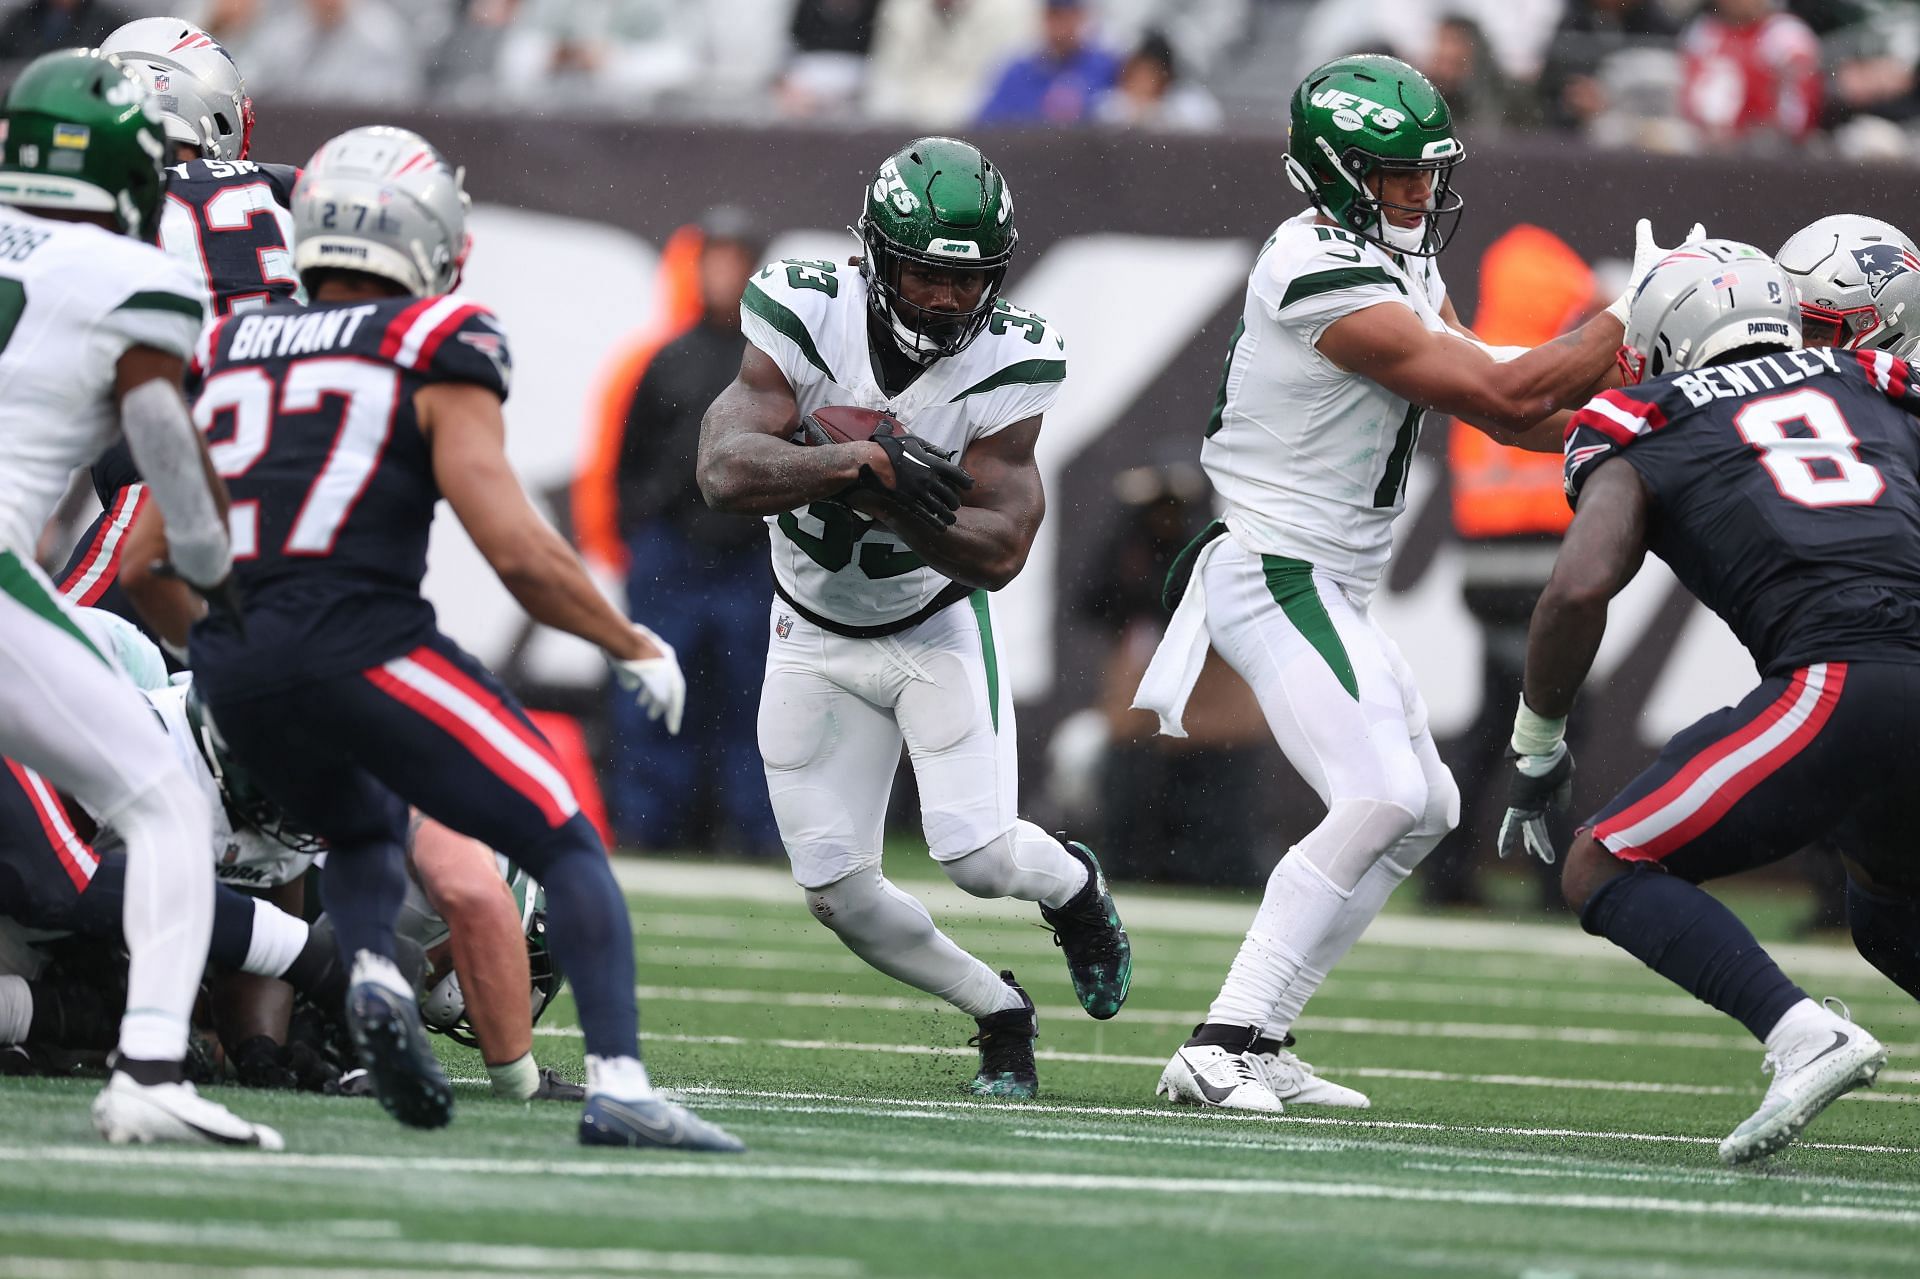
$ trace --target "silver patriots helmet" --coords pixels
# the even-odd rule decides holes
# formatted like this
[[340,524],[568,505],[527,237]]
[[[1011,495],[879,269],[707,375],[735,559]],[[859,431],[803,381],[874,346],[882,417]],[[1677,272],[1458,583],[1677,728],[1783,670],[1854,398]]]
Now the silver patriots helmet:
[[1803,335],[1807,345],[1886,350],[1904,359],[1920,348],[1920,250],[1912,239],[1889,223],[1857,214],[1825,216],[1792,235],[1781,247],[1776,259],[1794,280],[1800,295]]
[[255,115],[239,71],[229,53],[203,29],[176,17],[151,17],[127,23],[108,36],[99,49],[114,56],[141,80],[153,98],[169,141],[197,146],[204,158],[226,161],[247,158]]
[[1770,347],[1796,351],[1802,344],[1798,301],[1791,278],[1776,262],[1754,246],[1726,239],[1710,239],[1680,248],[1659,261],[1644,278],[1632,302],[1623,355],[1637,381],[1697,368],[1728,352],[1748,347]]
[[449,293],[457,283],[468,252],[466,218],[470,202],[463,188],[464,170],[453,168],[423,137],[409,130],[384,125],[352,129],[326,142],[307,165],[291,196],[296,240],[294,264],[304,283],[309,272],[328,269],[348,270],[391,280],[416,297]]

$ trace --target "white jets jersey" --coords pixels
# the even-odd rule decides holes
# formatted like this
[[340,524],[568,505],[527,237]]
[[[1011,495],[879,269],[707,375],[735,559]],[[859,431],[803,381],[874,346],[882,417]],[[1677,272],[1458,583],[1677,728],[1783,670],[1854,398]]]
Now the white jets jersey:
[[[1059,393],[1066,371],[1064,340],[1054,327],[1033,313],[1000,301],[984,331],[959,354],[935,361],[901,394],[889,396],[879,387],[869,352],[867,286],[858,269],[824,261],[779,261],[764,268],[748,283],[740,316],[746,339],[775,361],[793,388],[802,416],[826,405],[889,410],[910,432],[960,456],[972,442],[1048,410]],[[884,526],[837,504],[818,503],[768,519],[776,580],[787,595],[820,616],[852,626],[876,625],[911,617],[950,584]]]
[[126,350],[138,344],[189,357],[204,319],[205,294],[191,270],[159,248],[93,225],[49,220],[0,205],[0,458],[0,547],[28,560],[75,467],[90,465],[118,436],[118,411],[113,394],[116,364]]
[[1348,314],[1387,302],[1408,307],[1431,332],[1446,332],[1441,310],[1447,292],[1432,258],[1404,258],[1336,227],[1318,225],[1311,209],[1282,224],[1260,254],[1251,273],[1241,322],[1234,331],[1220,393],[1202,450],[1202,462],[1226,507],[1228,525],[1249,550],[1302,560],[1364,591],[1376,584],[1389,558],[1392,522],[1404,506],[1406,479],[1424,411],[1368,379],[1345,371],[1321,354],[1315,345],[1328,326]]
[[[191,677],[180,675],[164,687],[142,691],[163,724],[181,767],[202,793],[212,814],[211,849],[217,880],[234,888],[276,888],[300,877],[314,863],[314,855],[295,851],[252,828],[235,829],[214,776],[198,744],[185,706]],[[121,851],[125,846],[116,833],[106,827],[95,841],[96,848],[106,851]]]

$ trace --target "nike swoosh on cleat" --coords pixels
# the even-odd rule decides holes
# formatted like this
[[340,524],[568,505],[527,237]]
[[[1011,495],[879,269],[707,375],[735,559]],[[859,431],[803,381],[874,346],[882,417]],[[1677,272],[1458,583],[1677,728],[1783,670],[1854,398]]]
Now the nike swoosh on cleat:
[[1844,1046],[1850,1042],[1850,1037],[1846,1032],[1833,1031],[1834,1039],[1832,1043],[1805,1063],[1802,1068],[1810,1066],[1815,1062]]
[[224,1145],[242,1147],[254,1147],[260,1144],[258,1134],[251,1132],[245,1137],[234,1137],[199,1125],[185,1119],[178,1119],[183,1125],[214,1143]]
[[1233,1093],[1238,1085],[1217,1089],[1208,1083],[1200,1073],[1189,1068],[1195,1086],[1209,1103],[1222,1106]]
[[662,1144],[669,1144],[683,1136],[682,1126],[671,1112],[666,1112],[665,1122],[657,1122],[614,1100],[601,1098],[601,1107]]

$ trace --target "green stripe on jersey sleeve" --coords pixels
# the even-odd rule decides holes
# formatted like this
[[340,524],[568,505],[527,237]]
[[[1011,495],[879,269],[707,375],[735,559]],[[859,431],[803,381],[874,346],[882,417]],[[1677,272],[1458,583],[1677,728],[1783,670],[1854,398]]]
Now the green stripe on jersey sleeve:
[[1062,360],[1041,360],[1037,359],[1018,362],[1001,369],[953,397],[951,404],[973,395],[985,393],[1009,385],[1031,385],[1065,381],[1066,363]]
[[826,377],[833,381],[834,375],[821,356],[805,326],[794,312],[761,289],[757,283],[749,282],[742,298],[742,307],[760,318],[794,343],[804,357]]
[[1373,285],[1391,285],[1404,295],[1408,292],[1403,283],[1389,274],[1381,266],[1341,268],[1311,273],[1297,277],[1290,281],[1279,308],[1283,310],[1297,302],[1322,294],[1350,288]]
[[141,291],[133,294],[114,309],[121,310],[150,310],[175,313],[199,320],[204,319],[205,307],[199,300],[182,295],[161,291]]

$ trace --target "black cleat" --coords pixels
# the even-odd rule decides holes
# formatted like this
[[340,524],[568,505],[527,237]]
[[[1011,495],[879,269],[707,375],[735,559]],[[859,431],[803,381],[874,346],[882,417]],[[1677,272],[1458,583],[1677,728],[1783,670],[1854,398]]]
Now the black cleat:
[[547,1100],[583,1102],[587,1096],[585,1088],[566,1079],[554,1068],[541,1068],[539,1072],[539,1083],[529,1100]]
[[723,1129],[697,1116],[691,1110],[657,1095],[637,1100],[623,1100],[600,1093],[588,1099],[579,1124],[579,1140],[582,1145],[665,1149],[714,1153],[744,1153],[745,1145]]
[[1063,840],[1064,848],[1088,867],[1088,882],[1072,900],[1057,909],[1041,906],[1042,917],[1054,931],[1055,943],[1063,949],[1077,997],[1087,1013],[1098,1020],[1110,1019],[1119,1012],[1128,995],[1131,981],[1131,948],[1097,859],[1085,844]]
[[415,999],[399,994],[380,982],[363,978],[356,963],[356,980],[347,992],[346,1015],[349,1032],[383,1108],[399,1122],[416,1128],[438,1128],[451,1121],[453,1100],[450,1084],[433,1052]]
[[978,1033],[967,1042],[980,1050],[981,1064],[978,1074],[964,1087],[976,1096],[1032,1100],[1039,1093],[1034,1045],[1037,1038],[1037,1021],[1032,1000],[1019,985],[1011,972],[1002,970],[1000,977],[1021,999],[1023,1006],[977,1018]]

